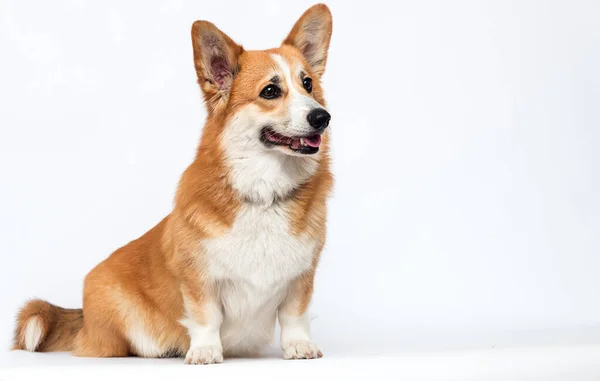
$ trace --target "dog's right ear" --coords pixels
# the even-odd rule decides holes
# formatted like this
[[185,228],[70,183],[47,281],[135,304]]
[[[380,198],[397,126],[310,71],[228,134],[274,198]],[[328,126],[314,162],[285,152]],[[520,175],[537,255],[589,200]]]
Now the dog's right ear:
[[211,112],[222,104],[226,103],[232,83],[238,69],[238,60],[243,51],[243,48],[222,32],[213,24],[207,21],[195,21],[192,27],[192,38],[195,68],[197,73],[198,81],[204,94],[204,98]]

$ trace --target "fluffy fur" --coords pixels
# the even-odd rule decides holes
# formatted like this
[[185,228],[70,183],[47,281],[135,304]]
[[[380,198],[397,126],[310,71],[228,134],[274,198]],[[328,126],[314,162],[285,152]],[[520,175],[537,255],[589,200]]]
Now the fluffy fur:
[[[326,201],[332,185],[328,152],[329,140],[327,129],[321,129],[322,142],[317,153],[305,154],[286,146],[266,144],[260,137],[266,127],[285,136],[300,137],[316,133],[307,121],[307,112],[326,108],[319,80],[324,71],[332,28],[331,15],[327,7],[321,4],[309,9],[298,21],[280,47],[264,51],[246,51],[208,21],[198,21],[191,27],[195,68],[208,110],[208,115],[196,157],[181,177],[172,212],[147,233],[119,249],[92,270],[85,278],[82,309],[64,309],[40,300],[29,301],[19,312],[13,348],[34,351],[72,351],[76,356],[97,357],[139,356],[146,357],[185,356],[185,363],[202,364],[222,362],[225,356],[254,356],[271,341],[277,316],[281,327],[281,345],[285,358],[315,358],[323,355],[310,338],[307,310],[312,295],[315,270],[325,241],[326,223]],[[260,95],[263,88],[274,81],[282,92],[278,99],[266,99]],[[303,83],[305,78],[312,78],[312,90]]]

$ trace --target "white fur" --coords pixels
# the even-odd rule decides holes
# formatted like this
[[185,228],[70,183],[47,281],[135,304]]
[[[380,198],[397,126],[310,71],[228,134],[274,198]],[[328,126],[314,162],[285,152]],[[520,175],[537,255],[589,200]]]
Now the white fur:
[[126,323],[127,328],[125,333],[132,350],[132,352],[141,357],[158,357],[164,354],[170,348],[160,346],[158,341],[153,337],[149,333],[145,326],[145,322],[142,315],[139,314],[136,304],[131,302],[131,301],[126,295],[117,299],[118,301],[119,312]]
[[315,345],[310,338],[309,329],[309,323],[308,314],[304,314],[300,316],[285,315],[280,310],[279,317],[279,321],[281,328],[281,347],[284,353],[284,359],[314,358],[322,357],[322,353],[318,346]]
[[286,316],[280,313],[279,317],[279,321],[281,328],[281,342],[282,348],[289,346],[289,343],[296,341],[310,341],[309,330],[309,320],[307,314],[300,316]]
[[282,347],[284,354],[284,359],[309,359],[322,357],[322,353],[319,347],[311,341],[302,340],[304,341],[294,341],[285,343]]
[[32,316],[27,322],[24,331],[24,339],[25,349],[32,352],[36,350],[42,338],[43,330],[42,324],[38,316]]
[[250,354],[258,352],[262,346],[271,342],[278,308],[284,298],[291,281],[311,266],[316,242],[303,235],[296,237],[290,233],[287,202],[282,202],[267,206],[246,204],[239,213],[230,231],[223,236],[203,242],[206,271],[217,286],[219,299],[223,307],[223,322],[221,326],[221,336],[224,352],[232,354]]
[[128,339],[135,354],[141,357],[158,357],[164,354],[167,350],[167,348],[161,348],[155,339],[148,335],[143,326],[143,320],[139,319],[135,323],[131,325],[127,332]]
[[194,347],[189,350],[186,356],[185,361],[186,364],[212,364],[219,363],[223,362],[223,356],[222,352],[219,348],[213,347],[201,346],[203,347]]

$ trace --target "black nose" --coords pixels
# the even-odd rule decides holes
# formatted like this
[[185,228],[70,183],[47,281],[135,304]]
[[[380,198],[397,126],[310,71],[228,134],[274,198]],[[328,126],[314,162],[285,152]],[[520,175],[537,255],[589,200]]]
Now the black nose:
[[332,116],[325,110],[321,108],[317,108],[319,109],[314,109],[309,112],[307,116],[307,119],[310,126],[316,129],[323,129],[327,127]]

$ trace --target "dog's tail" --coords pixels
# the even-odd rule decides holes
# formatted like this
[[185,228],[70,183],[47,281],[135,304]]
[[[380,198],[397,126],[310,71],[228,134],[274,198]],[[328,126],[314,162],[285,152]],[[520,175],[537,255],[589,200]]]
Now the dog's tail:
[[68,351],[72,350],[74,340],[77,334],[83,326],[83,313],[82,309],[67,309],[56,306],[42,300],[35,299],[26,303],[20,311],[17,318],[17,325],[15,331],[13,345],[13,350],[22,349],[33,352]]

